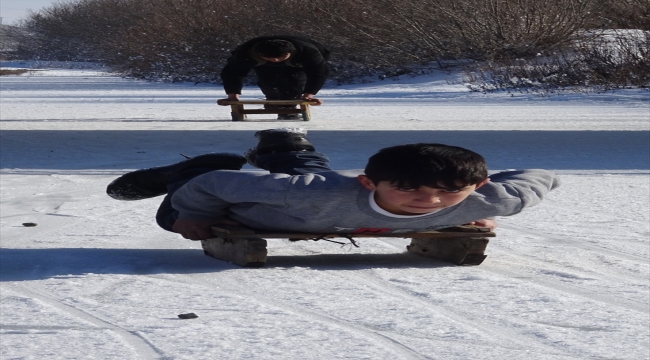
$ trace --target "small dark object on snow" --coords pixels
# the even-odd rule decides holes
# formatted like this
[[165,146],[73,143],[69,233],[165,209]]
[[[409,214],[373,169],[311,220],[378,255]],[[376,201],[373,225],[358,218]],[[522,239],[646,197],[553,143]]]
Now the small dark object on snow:
[[25,223],[23,223],[21,224],[25,227],[33,227],[37,226],[37,223],[29,222]]
[[181,319],[190,319],[199,318],[197,317],[199,316],[194,313],[187,313],[185,314],[180,314],[177,316]]

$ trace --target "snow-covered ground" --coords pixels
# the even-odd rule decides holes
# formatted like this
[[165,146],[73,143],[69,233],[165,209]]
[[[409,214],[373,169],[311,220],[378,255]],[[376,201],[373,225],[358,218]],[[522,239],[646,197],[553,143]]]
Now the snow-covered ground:
[[[23,75],[0,77],[1,152],[0,359],[552,359],[650,359],[650,100],[648,91],[627,90],[603,94],[570,94],[550,96],[469,93],[455,74],[439,74],[352,86],[328,87],[319,94],[326,104],[312,108],[312,122],[280,122],[259,114],[247,122],[230,122],[229,108],[214,104],[223,94],[219,86],[153,83],[124,79],[90,69],[41,69]],[[199,244],[159,229],[152,219],[160,198],[131,202],[114,201],[104,194],[105,185],[125,171],[183,160],[180,153],[192,156],[208,152],[243,152],[255,144],[254,132],[265,128],[303,126],[318,148],[331,156],[333,168],[362,168],[368,156],[384,146],[414,142],[439,142],[467,147],[484,155],[493,171],[515,168],[545,168],[557,171],[564,183],[540,205],[515,216],[499,219],[498,236],[490,241],[482,266],[460,267],[405,254],[406,239],[359,239],[360,248],[320,241],[292,243],[286,240],[269,240],[269,259],[265,268],[245,269],[204,256]],[[195,312],[199,318],[181,321],[177,314]],[[247,88],[243,97],[261,98],[257,89]],[[38,223],[37,227],[23,227],[26,222]]]

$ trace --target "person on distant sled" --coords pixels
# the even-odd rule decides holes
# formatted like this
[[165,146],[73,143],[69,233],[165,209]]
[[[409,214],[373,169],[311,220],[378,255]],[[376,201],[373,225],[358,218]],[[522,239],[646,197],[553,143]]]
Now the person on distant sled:
[[[211,226],[227,222],[260,230],[318,233],[401,233],[434,230],[461,225],[473,224],[493,229],[497,226],[492,217],[513,215],[540,202],[547,193],[559,185],[559,179],[551,172],[544,170],[505,171],[488,176],[486,162],[481,155],[461,147],[426,143],[399,145],[382,149],[370,158],[364,171],[356,170],[335,171],[330,168],[328,158],[317,151],[306,137],[306,131],[297,127],[259,131],[255,135],[260,139],[257,147],[251,149],[244,155],[217,153],[201,155],[175,164],[130,172],[114,180],[107,188],[108,195],[118,200],[138,200],[167,194],[157,211],[156,220],[163,229],[181,234],[185,239],[198,240],[212,238]],[[239,171],[246,162],[265,171]]]
[[[321,105],[322,101],[314,97],[323,86],[329,75],[328,59],[330,52],[322,44],[310,39],[298,36],[277,35],[254,38],[240,45],[234,50],[220,74],[227,97],[226,99],[220,99],[218,103],[224,100],[238,101],[246,77],[252,69],[257,76],[259,86],[267,100],[309,100],[314,105]],[[295,120],[300,118],[300,114],[279,114],[278,120]],[[267,109],[274,105],[266,105]]]

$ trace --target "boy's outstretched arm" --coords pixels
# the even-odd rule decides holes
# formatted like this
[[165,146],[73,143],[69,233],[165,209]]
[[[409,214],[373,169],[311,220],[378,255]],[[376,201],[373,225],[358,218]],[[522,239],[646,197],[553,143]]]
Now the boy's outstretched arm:
[[548,193],[560,185],[560,181],[558,177],[550,171],[539,169],[529,169],[525,170],[505,171],[490,175],[490,182],[475,191],[485,196],[485,202],[494,208],[497,212],[491,215],[487,214],[481,216],[507,216],[516,214],[520,212],[525,208],[536,205],[541,202]]

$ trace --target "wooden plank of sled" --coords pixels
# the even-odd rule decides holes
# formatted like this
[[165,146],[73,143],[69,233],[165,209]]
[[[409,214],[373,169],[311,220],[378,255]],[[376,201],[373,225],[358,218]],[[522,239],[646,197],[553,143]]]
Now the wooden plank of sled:
[[479,265],[486,257],[484,253],[489,242],[488,237],[496,237],[495,233],[486,228],[471,226],[459,226],[433,231],[394,233],[319,233],[259,231],[250,228],[227,226],[220,225],[211,227],[215,238],[205,240],[201,242],[206,255],[247,267],[259,267],[265,265],[267,256],[266,239],[279,238],[284,238],[292,240],[314,240],[338,238],[375,238],[379,237],[400,238],[411,238],[411,244],[406,247],[408,251],[415,254],[460,265]]
[[[314,103],[313,101],[301,100],[238,100],[240,101],[224,100],[222,99],[217,101],[217,105],[227,106],[231,106],[231,115],[233,121],[242,121],[246,118],[246,114],[301,114],[304,121],[311,121],[311,114],[309,106]],[[266,108],[260,109],[245,109],[243,105],[256,105],[293,106],[299,106],[299,109],[270,109]]]

